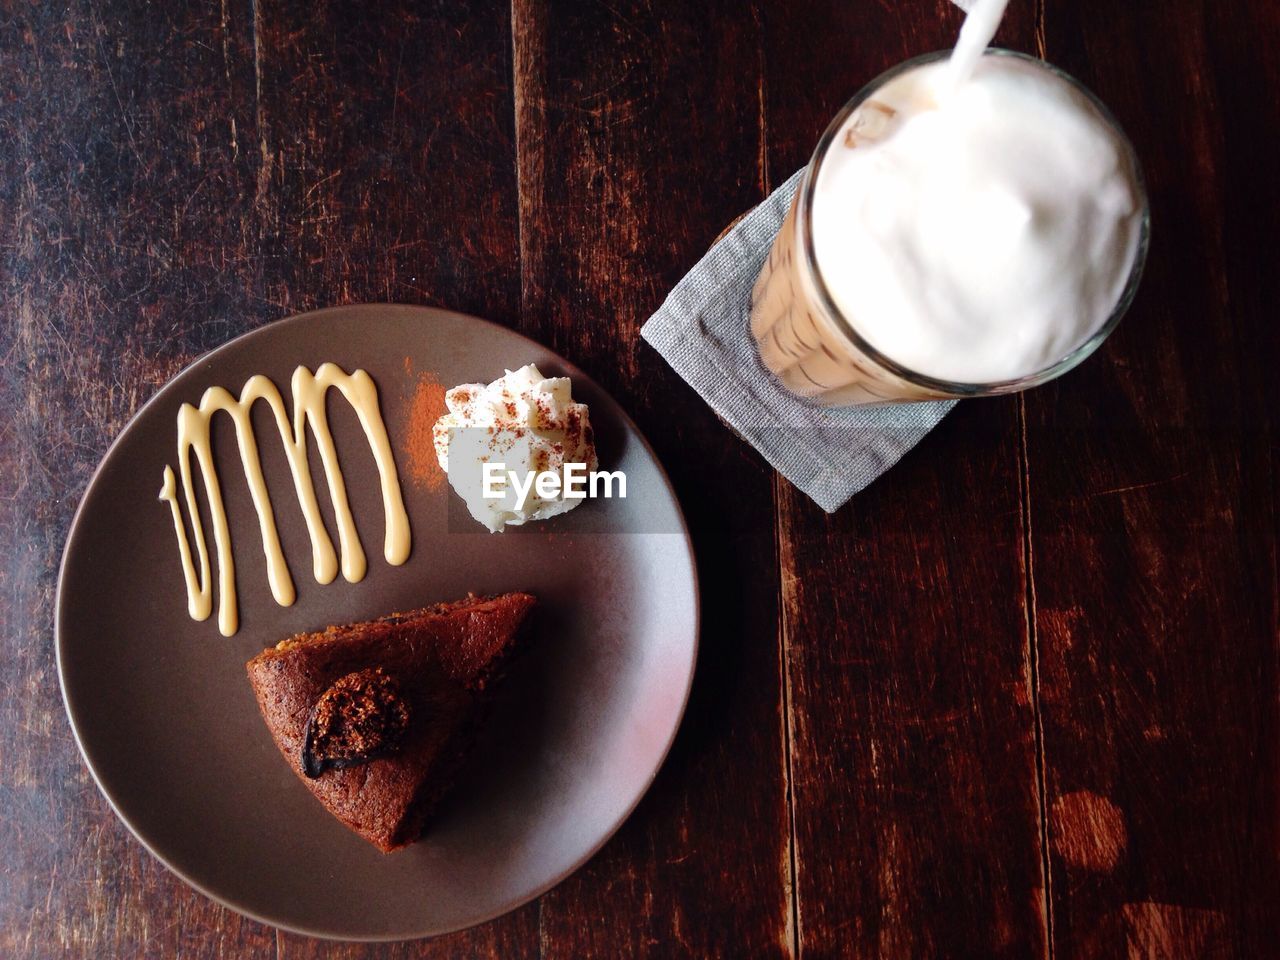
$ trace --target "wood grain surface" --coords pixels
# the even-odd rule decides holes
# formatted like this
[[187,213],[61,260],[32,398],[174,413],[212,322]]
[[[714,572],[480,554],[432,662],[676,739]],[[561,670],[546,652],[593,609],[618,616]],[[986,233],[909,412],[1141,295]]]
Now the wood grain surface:
[[[638,327],[726,224],[802,164],[838,105],[886,66],[951,43],[961,15],[945,0],[898,2],[430,2],[73,0],[65,5],[0,3],[0,862],[0,958],[871,957],[1280,957],[1280,611],[1275,466],[1280,122],[1280,8],[1268,0],[1142,4],[1014,2],[999,42],[1048,57],[1097,91],[1132,137],[1145,167],[1154,215],[1149,270],[1134,308],[1096,358],[1060,381],[1020,397],[965,403],[885,477],[831,517],[779,479],[638,338]],[[702,652],[690,708],[672,755],[632,819],[583,870],[537,901],[488,925],[437,940],[388,945],[334,944],[281,933],[219,907],[168,874],[119,824],[81,763],[59,699],[52,642],[52,602],[61,547],[78,498],[106,447],[141,403],[186,363],[238,333],[312,306],[369,301],[445,304],[515,327],[572,357],[631,411],[671,473],[696,541],[704,604]]]
[[1057,956],[1280,956],[1280,871],[1277,867],[1277,593],[1273,376],[1277,363],[1274,211],[1280,194],[1261,159],[1277,152],[1280,115],[1273,96],[1261,102],[1254,91],[1280,89],[1269,45],[1280,39],[1280,12],[1273,5],[1195,20],[1175,6],[1139,10],[1086,0],[1068,17],[1050,12],[1045,28],[1050,57],[1089,82],[1129,131],[1143,160],[1152,201],[1154,242],[1141,299],[1101,356],[1071,377],[1025,396],[1029,545],[1034,572],[1033,613],[1038,650],[1051,866],[1051,920]]

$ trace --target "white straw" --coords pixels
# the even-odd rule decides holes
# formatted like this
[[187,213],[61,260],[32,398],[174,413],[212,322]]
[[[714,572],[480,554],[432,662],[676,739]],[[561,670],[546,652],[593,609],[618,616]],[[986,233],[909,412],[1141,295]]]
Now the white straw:
[[1008,0],[977,0],[970,7],[949,62],[946,89],[954,89],[965,82],[972,73],[983,53],[993,39],[1003,16]]

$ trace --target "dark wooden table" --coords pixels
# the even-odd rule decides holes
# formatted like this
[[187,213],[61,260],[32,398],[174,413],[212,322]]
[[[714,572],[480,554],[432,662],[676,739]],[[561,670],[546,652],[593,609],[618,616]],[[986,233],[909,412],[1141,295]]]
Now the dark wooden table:
[[[830,115],[861,84],[897,60],[951,43],[961,15],[944,0],[839,0],[555,3],[73,0],[67,4],[0,3],[0,808],[0,956],[6,958],[609,957],[1280,957],[1280,811],[1276,471],[1280,306],[1280,7],[1274,0],[1014,3],[998,41],[1051,59],[1095,89],[1131,134],[1147,170],[1154,243],[1137,305],[1097,357],[1059,382],[1020,397],[964,403],[891,473],[834,516],[823,514],[738,441],[638,337],[638,327],[726,224],[802,164]],[[674,752],[638,811],[593,862],[543,898],[489,925],[434,941],[388,946],[334,945],[277,932],[218,907],[171,876],[117,822],[80,761],[59,699],[52,642],[52,594],[68,521],[99,457],[138,406],[183,365],[236,334],[299,310],[363,300],[442,304],[498,320],[562,350],[616,395],[642,425],[675,479],[700,555],[706,625],[694,695]]]

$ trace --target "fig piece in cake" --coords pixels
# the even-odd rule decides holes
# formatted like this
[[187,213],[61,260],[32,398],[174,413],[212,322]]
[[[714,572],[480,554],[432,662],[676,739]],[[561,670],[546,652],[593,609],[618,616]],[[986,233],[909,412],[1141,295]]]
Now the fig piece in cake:
[[321,695],[313,708],[306,727],[302,755],[302,770],[309,779],[316,779],[327,769],[358,765],[396,751],[408,726],[410,710],[397,681],[380,666],[349,673],[340,678]]

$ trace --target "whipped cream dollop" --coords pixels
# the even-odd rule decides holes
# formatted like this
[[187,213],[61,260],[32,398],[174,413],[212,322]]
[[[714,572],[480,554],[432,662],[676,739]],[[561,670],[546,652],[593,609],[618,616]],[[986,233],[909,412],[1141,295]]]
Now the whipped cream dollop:
[[496,464],[519,480],[531,473],[561,472],[566,464],[582,464],[587,472],[596,471],[598,462],[587,405],[574,401],[569,377],[545,377],[534,364],[528,364],[486,385],[478,383],[461,384],[447,391],[445,401],[449,412],[438,419],[433,428],[433,440],[439,465],[447,473],[450,486],[463,498],[473,518],[493,532],[501,532],[507,524],[520,525],[564,513],[580,504],[582,497],[566,496],[563,491],[544,498],[531,485],[522,499],[514,483],[508,482],[500,497],[485,497],[485,464]]

